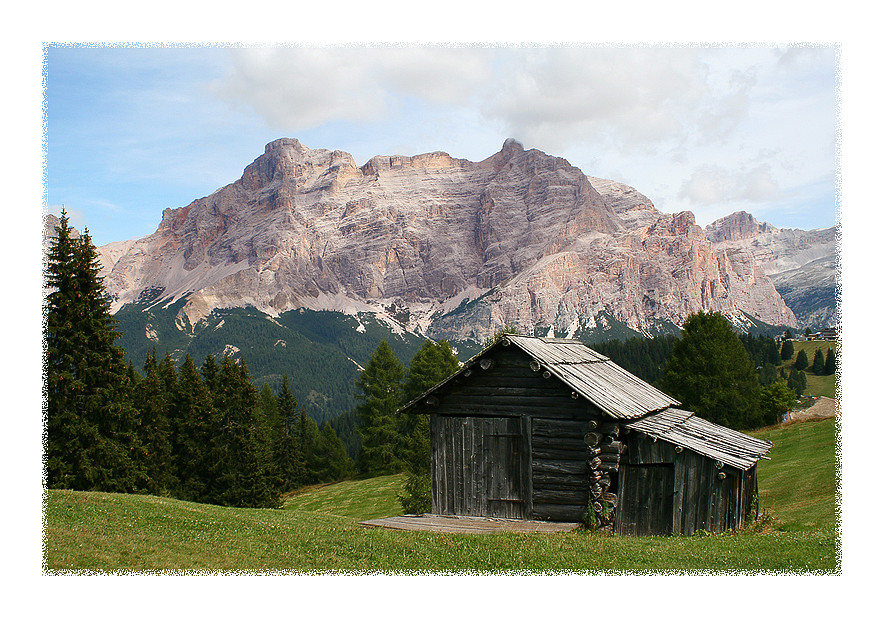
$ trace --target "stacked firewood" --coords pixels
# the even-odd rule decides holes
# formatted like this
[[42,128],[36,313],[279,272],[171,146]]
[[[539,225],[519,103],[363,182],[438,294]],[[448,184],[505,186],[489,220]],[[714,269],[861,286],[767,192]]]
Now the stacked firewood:
[[601,528],[610,528],[614,512],[617,506],[617,495],[609,491],[612,485],[612,475],[617,473],[621,455],[625,447],[623,443],[618,440],[620,433],[620,427],[615,423],[605,423],[591,420],[588,424],[589,432],[583,437],[587,445],[588,455],[590,490],[590,506],[594,511]]

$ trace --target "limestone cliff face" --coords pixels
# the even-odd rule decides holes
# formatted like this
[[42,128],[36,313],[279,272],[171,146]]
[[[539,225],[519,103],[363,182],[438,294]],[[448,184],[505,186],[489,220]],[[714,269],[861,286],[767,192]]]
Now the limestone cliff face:
[[409,157],[375,157],[359,168],[347,152],[305,148],[297,139],[272,141],[237,181],[183,208],[166,210],[155,234],[104,251],[105,281],[116,308],[149,295],[168,300],[189,297],[184,310],[192,324],[214,308],[251,305],[272,315],[297,307],[396,314],[407,328],[439,337],[482,339],[503,323],[515,323],[524,328],[588,326],[601,311],[640,331],[649,332],[659,321],[680,324],[690,312],[716,309],[740,321],[745,313],[768,323],[794,325],[795,318],[756,264],[713,245],[689,213],[670,215],[658,212],[648,199],[626,185],[589,177],[568,162],[508,140],[501,151],[477,163],[438,152]]
[[734,261],[755,262],[764,274],[769,278],[795,313],[801,326],[816,328],[832,326],[838,323],[837,290],[838,258],[838,236],[836,227],[816,230],[779,229],[767,223],[760,223],[749,213],[737,212],[714,222],[705,229],[706,234],[718,249],[727,252]]

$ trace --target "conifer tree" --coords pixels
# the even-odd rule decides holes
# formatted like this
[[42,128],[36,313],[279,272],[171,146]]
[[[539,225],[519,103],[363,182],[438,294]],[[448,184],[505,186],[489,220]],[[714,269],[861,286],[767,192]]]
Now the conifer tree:
[[341,480],[353,475],[355,471],[354,464],[347,455],[344,445],[330,424],[326,422],[322,427],[317,440],[315,457],[319,466],[316,472],[317,482],[329,482]]
[[288,377],[284,375],[282,387],[277,397],[278,412],[283,424],[283,431],[278,441],[276,451],[277,466],[282,483],[283,491],[292,490],[304,483],[306,478],[305,461],[299,438],[299,426],[300,420],[297,410],[297,402],[289,387]]
[[[407,476],[403,495],[398,497],[406,513],[420,513],[429,512],[431,508],[430,447],[430,421],[428,415],[409,414],[403,416],[400,422],[401,432],[405,438],[403,456]],[[449,377],[459,369],[460,364],[449,343],[445,340],[434,342],[427,340],[411,359],[404,383],[404,402],[409,402]]]
[[754,367],[745,348],[726,319],[719,312],[701,313],[690,315],[684,323],[682,337],[675,343],[661,380],[661,389],[681,402],[683,407],[712,422],[737,429],[758,427],[760,420],[758,409],[759,399],[759,386]]
[[797,397],[801,396],[807,388],[807,378],[805,372],[793,368],[790,373],[786,381],[787,386],[794,391]]
[[154,350],[148,353],[143,370],[145,375],[139,384],[137,406],[140,415],[139,434],[143,447],[139,454],[140,464],[146,476],[146,491],[152,494],[162,495],[173,491],[177,483],[172,452],[172,433],[169,417],[169,411],[172,407],[173,392],[167,392],[167,385],[157,364],[156,354]]
[[200,370],[211,404],[215,405],[216,397],[219,387],[219,370],[218,365],[213,355],[209,354],[204,361]]
[[46,482],[49,487],[124,492],[136,491],[144,481],[131,455],[139,450],[131,380],[122,350],[113,343],[118,336],[99,270],[97,255],[87,230],[79,239],[74,237],[67,215],[63,210],[54,238],[50,241],[44,282],[49,290],[45,301],[46,321],[44,326],[46,391]]
[[307,413],[302,406],[299,413],[298,444],[304,463],[304,471],[302,483],[307,484],[315,484],[321,481],[320,474],[324,466],[319,451],[320,434],[318,425]]
[[[770,337],[765,337],[763,347],[764,352],[762,362],[762,364],[768,363],[776,366],[781,364],[783,360],[781,354],[774,339]],[[792,356],[792,351],[790,351],[790,355]],[[763,336],[759,335],[761,339]]]
[[174,393],[173,404],[178,425],[176,432],[175,466],[180,485],[179,490],[181,499],[204,502],[209,502],[210,474],[213,455],[213,429],[211,421],[212,410],[210,397],[202,377],[192,358],[187,354],[180,370]]
[[409,402],[447,378],[459,369],[460,363],[451,346],[445,339],[437,342],[426,340],[412,358],[407,371],[403,387],[403,394],[405,402]]
[[796,370],[804,370],[809,367],[809,363],[807,353],[803,348],[797,353],[796,360],[794,366]]
[[814,374],[819,376],[824,374],[825,368],[825,360],[821,349],[818,348],[815,353],[812,364],[811,369]]
[[278,399],[268,384],[264,383],[258,394],[259,410],[268,429],[271,442],[276,446],[285,432],[285,425],[282,417],[279,412]]
[[403,437],[399,431],[395,414],[402,403],[402,383],[404,376],[404,369],[387,342],[382,340],[372,355],[365,368],[361,373],[357,382],[358,392],[356,396],[359,403],[355,409],[362,423],[359,432],[363,442],[359,460],[359,467],[362,471],[378,474],[397,472],[402,469],[402,449]]
[[764,387],[770,385],[778,379],[778,374],[776,366],[770,363],[766,362],[759,371],[758,378],[760,385]]
[[236,362],[227,355],[218,371],[216,402],[216,419],[222,423],[218,433],[219,442],[216,451],[220,457],[213,471],[219,489],[214,501],[223,505],[245,507],[273,507],[278,505],[280,496],[280,483],[274,472],[269,429],[259,412],[257,391],[251,381],[245,361]]
[[835,374],[837,369],[835,352],[833,348],[829,348],[827,352],[824,367],[824,375],[831,375]]
[[790,339],[785,339],[781,349],[780,356],[783,361],[789,361],[792,357],[794,353],[794,347]]

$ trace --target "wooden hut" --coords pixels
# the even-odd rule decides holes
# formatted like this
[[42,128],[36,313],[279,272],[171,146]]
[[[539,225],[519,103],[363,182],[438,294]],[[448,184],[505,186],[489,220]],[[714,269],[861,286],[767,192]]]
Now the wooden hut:
[[621,535],[690,534],[698,528],[716,532],[742,527],[750,514],[756,489],[756,464],[770,449],[772,444],[711,423],[677,407],[681,404],[576,340],[507,335],[466,363],[459,371],[404,407],[400,412],[431,415],[432,504],[434,514],[578,522],[589,509]]

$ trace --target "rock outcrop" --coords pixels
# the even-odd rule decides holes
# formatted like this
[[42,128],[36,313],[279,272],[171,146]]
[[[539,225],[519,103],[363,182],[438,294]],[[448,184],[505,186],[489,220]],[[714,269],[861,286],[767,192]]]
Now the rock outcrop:
[[99,249],[103,255],[105,282],[117,308],[142,298],[169,300],[189,298],[184,310],[192,325],[214,308],[253,306],[271,315],[300,307],[348,312],[368,311],[396,318],[407,329],[437,337],[482,339],[506,322],[526,329],[551,328],[564,333],[591,326],[602,313],[642,333],[653,333],[660,324],[680,324],[690,312],[715,309],[739,322],[751,318],[772,324],[796,325],[795,317],[750,253],[712,243],[690,213],[668,214],[657,211],[650,200],[627,185],[590,177],[567,161],[507,140],[500,152],[476,163],[437,152],[414,156],[376,156],[359,168],[347,152],[307,148],[294,138],[272,141],[237,181],[183,208],[165,210],[157,232],[144,238]]
[[838,235],[836,227],[815,230],[779,229],[767,223],[760,223],[749,213],[737,212],[710,224],[704,231],[717,248],[731,255],[733,259],[746,262],[755,261],[764,274],[769,278],[794,312],[800,325],[815,329],[838,324],[837,288],[838,258]]

